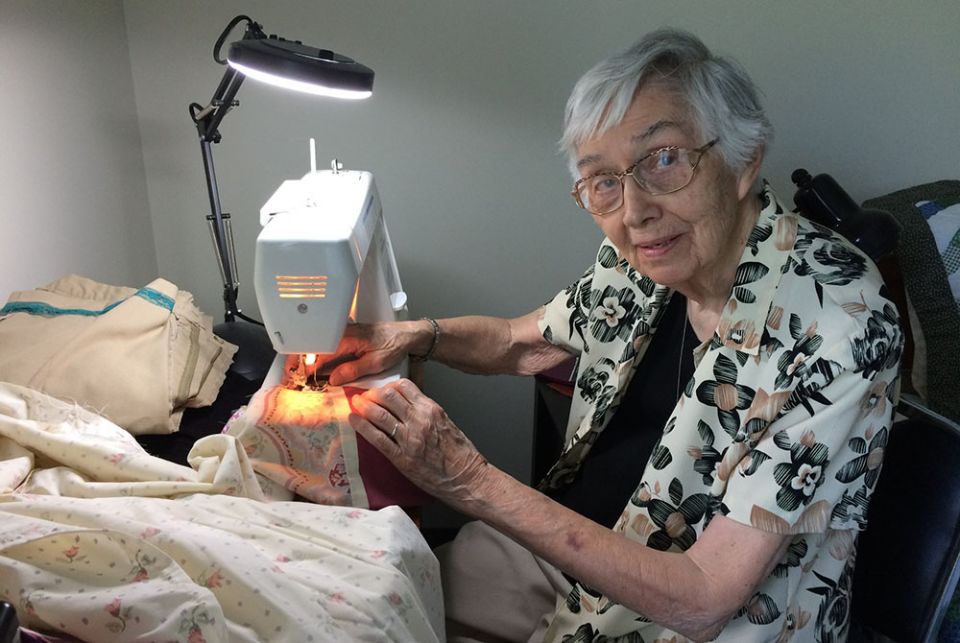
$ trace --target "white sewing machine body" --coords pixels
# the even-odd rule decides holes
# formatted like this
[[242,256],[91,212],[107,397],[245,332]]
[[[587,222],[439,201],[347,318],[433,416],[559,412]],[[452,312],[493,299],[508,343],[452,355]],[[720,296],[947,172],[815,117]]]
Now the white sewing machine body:
[[[277,357],[264,382],[264,387],[281,383],[287,354],[330,354],[336,350],[348,322],[366,323],[406,318],[406,295],[402,288],[378,193],[371,173],[362,171],[344,171],[335,160],[331,171],[310,171],[301,180],[285,180],[260,210],[261,231],[256,242],[254,282],[260,312]],[[406,373],[406,362],[392,373],[395,377]]]

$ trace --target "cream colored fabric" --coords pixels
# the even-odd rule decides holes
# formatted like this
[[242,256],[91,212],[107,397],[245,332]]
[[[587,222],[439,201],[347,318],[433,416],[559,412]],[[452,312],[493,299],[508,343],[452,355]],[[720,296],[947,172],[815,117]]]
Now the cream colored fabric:
[[191,469],[148,454],[129,433],[107,420],[77,405],[64,402],[28,388],[0,382],[0,493],[14,492],[82,497],[137,496],[172,497],[196,492],[241,495],[260,500],[263,496],[246,453],[233,437],[222,435],[207,436],[196,443],[189,454]]
[[86,641],[176,641],[403,642],[431,643],[445,640],[437,563],[408,517],[396,507],[373,512],[300,503],[264,503],[238,497],[193,495],[181,500],[146,498],[77,499],[51,496],[2,496],[0,502],[0,595],[15,606],[22,623],[33,630],[65,633]]
[[210,405],[215,399],[236,349],[213,334],[211,320],[194,305],[192,295],[161,278],[140,289],[111,286],[72,274],[42,288],[12,293],[0,321],[0,381],[17,383],[84,406],[104,416],[134,434],[176,432],[184,408]]
[[260,388],[245,407],[237,411],[224,428],[224,434],[234,436],[243,447],[258,475],[261,487],[272,500],[292,500],[295,495],[320,504],[370,508],[361,477],[356,434],[346,421],[350,411],[349,403],[342,387],[328,387],[322,392],[289,390],[282,386]]
[[437,548],[436,552],[440,565],[443,584],[448,643],[486,643],[521,642],[538,643],[542,641],[559,601],[571,590],[571,585],[559,570],[483,522],[474,521],[462,526],[454,540]]
[[407,515],[394,507],[375,512],[294,502],[265,502],[245,452],[231,435],[210,436],[197,442],[189,456],[192,470],[148,455],[127,432],[90,412],[23,387],[0,383],[0,598],[13,604],[23,625],[33,630],[65,634],[87,641],[413,641],[444,641],[443,611],[438,562]]

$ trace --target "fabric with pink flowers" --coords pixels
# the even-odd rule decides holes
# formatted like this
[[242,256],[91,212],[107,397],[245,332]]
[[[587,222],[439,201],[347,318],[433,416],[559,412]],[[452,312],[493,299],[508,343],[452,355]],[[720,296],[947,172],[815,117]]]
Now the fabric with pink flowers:
[[396,506],[376,511],[299,502],[267,501],[244,449],[228,434],[200,439],[190,455],[191,469],[148,455],[128,433],[99,416],[26,388],[0,383],[0,598],[15,605],[22,626],[69,641],[444,641],[443,609],[437,561],[410,518]]

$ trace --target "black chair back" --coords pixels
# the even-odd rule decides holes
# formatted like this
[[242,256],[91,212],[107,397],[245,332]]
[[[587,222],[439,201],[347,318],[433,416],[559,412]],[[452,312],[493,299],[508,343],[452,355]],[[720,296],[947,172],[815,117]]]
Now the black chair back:
[[889,437],[882,470],[867,513],[868,527],[859,537],[852,600],[852,619],[871,633],[878,633],[900,643],[935,641],[960,573],[960,483],[960,426],[931,419],[906,419],[895,424]]

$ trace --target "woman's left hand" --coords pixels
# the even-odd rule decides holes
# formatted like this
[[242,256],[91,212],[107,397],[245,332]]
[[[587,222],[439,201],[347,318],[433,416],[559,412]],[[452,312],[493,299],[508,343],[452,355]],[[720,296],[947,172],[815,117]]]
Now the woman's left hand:
[[425,491],[462,510],[476,494],[479,486],[483,484],[490,465],[438,404],[423,394],[416,385],[405,378],[352,397],[353,414],[349,416],[350,426],[382,453],[409,479]]

